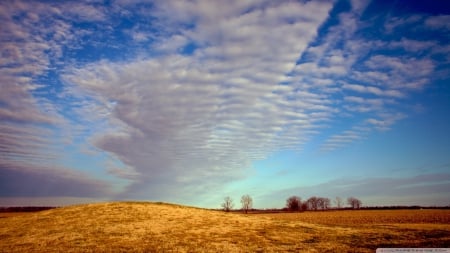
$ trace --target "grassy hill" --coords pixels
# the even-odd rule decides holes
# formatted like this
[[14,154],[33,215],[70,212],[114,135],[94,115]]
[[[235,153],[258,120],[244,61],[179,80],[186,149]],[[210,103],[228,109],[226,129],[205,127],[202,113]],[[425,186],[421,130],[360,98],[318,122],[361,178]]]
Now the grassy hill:
[[314,223],[314,213],[307,213],[310,222],[302,221],[302,214],[248,214],[228,213],[170,204],[135,202],[119,202],[82,205],[60,208],[34,213],[0,218],[0,252],[121,252],[125,251],[144,252],[278,252],[282,251],[303,252],[349,251],[372,252],[378,247],[444,247],[450,245],[450,228],[447,222],[450,216],[450,211],[442,211],[443,223],[387,224],[327,224]]

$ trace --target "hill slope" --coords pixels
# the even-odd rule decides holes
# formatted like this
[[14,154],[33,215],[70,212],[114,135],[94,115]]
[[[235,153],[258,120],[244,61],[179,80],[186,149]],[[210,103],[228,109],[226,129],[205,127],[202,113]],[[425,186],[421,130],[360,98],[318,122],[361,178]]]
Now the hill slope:
[[[378,245],[397,245],[394,240],[403,240],[400,233],[408,232],[404,243],[411,243],[414,238],[419,244],[413,246],[441,246],[450,243],[450,229],[441,224],[434,226],[423,224],[416,228],[406,231],[404,227],[393,226],[376,229],[321,225],[261,215],[247,215],[207,210],[168,204],[129,202],[119,202],[83,205],[61,208],[25,215],[0,219],[0,252],[80,252],[122,251],[151,252],[171,251],[180,252],[242,252],[301,251],[305,252],[344,251],[354,250],[372,252]],[[434,242],[420,237],[436,235]]]

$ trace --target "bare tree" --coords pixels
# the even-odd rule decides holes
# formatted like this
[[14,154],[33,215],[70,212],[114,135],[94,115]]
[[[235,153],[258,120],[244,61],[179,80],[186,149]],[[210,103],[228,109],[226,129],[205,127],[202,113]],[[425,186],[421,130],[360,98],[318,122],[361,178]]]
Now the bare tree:
[[317,204],[318,208],[322,209],[323,210],[329,209],[330,205],[330,199],[328,198],[321,197],[317,198]]
[[342,208],[343,202],[342,198],[337,196],[334,201],[336,205],[337,208],[340,209]]
[[360,200],[354,197],[349,197],[348,199],[347,197],[347,202],[351,207],[351,208],[355,209],[359,209],[361,207],[362,203]]
[[308,210],[317,210],[318,208],[318,197],[314,196],[312,197],[310,197],[307,201]]
[[234,205],[233,200],[228,196],[224,198],[224,202],[221,205],[224,211],[228,212],[233,209]]
[[253,201],[251,197],[247,194],[248,195],[243,195],[241,198],[242,209],[246,214],[252,207]]
[[296,196],[290,196],[286,201],[286,206],[289,210],[293,211],[297,211],[301,210],[301,201],[300,197]]

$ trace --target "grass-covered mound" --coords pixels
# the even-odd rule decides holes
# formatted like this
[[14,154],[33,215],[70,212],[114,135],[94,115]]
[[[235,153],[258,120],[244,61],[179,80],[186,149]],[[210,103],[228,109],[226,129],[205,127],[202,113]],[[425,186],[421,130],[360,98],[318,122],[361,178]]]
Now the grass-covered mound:
[[146,252],[259,252],[300,251],[304,252],[345,251],[371,252],[379,246],[403,247],[407,246],[418,247],[442,247],[450,244],[450,228],[445,224],[419,224],[406,227],[399,224],[378,226],[373,225],[360,227],[340,225],[309,223],[290,218],[289,214],[271,215],[229,213],[162,203],[118,202],[83,205],[60,208],[29,214],[0,218],[0,252],[121,252],[125,251]]

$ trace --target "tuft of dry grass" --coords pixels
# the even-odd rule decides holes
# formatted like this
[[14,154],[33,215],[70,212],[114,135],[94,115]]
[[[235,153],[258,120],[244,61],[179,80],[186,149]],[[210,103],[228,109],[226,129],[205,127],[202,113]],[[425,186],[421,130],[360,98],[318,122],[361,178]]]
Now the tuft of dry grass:
[[[378,247],[442,247],[450,245],[450,229],[447,223],[440,223],[441,219],[431,222],[427,218],[421,222],[413,222],[407,219],[407,224],[400,222],[403,216],[398,213],[389,214],[397,218],[396,223],[387,223],[383,220],[378,223],[371,223],[364,219],[358,220],[359,224],[341,222],[323,221],[322,212],[290,214],[248,214],[228,213],[169,204],[136,202],[120,202],[83,205],[54,209],[31,214],[7,217],[0,219],[0,252],[121,252],[125,251],[142,252],[292,252],[347,252],[351,251],[362,252],[372,252]],[[340,216],[345,217],[348,211],[339,211],[334,214],[330,213],[338,221]],[[450,210],[436,215],[444,216],[443,221],[447,221]],[[377,217],[374,213],[361,213],[360,216]],[[310,214],[309,221],[303,219]]]

